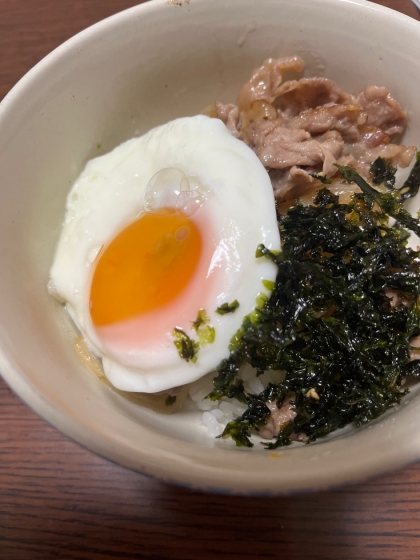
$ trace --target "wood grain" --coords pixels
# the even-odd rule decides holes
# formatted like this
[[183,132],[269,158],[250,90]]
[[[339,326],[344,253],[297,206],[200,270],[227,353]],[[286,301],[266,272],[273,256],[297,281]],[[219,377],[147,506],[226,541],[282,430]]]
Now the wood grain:
[[379,4],[388,8],[394,9],[399,11],[416,19],[419,19],[419,11],[418,9],[411,0],[370,0],[377,4]]
[[[276,558],[295,560],[317,559],[322,560],[412,560],[420,557],[420,463],[367,483],[330,492],[282,499],[237,498],[205,495],[172,487],[126,470],[94,455],[70,441],[35,415],[0,381],[0,560],[99,559],[180,559],[191,560],[221,558],[243,559]],[[0,0],[0,99],[29,68],[60,43],[88,25],[139,2],[125,0]],[[419,19],[419,12],[409,0],[385,0],[378,3],[397,9]]]

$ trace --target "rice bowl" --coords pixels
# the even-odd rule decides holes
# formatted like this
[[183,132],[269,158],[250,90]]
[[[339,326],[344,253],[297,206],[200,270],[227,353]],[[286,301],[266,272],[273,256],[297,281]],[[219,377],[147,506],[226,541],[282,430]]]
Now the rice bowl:
[[[167,480],[203,489],[239,493],[275,494],[323,488],[360,479],[407,463],[420,457],[420,446],[415,421],[420,403],[415,392],[400,406],[367,428],[310,446],[284,452],[277,458],[261,451],[244,455],[203,442],[201,427],[191,431],[192,415],[158,418],[151,412],[142,410],[90,379],[72,349],[75,332],[59,305],[49,300],[45,285],[62,217],[66,193],[88,159],[107,150],[172,118],[198,113],[211,98],[229,101],[254,66],[275,52],[276,56],[298,51],[307,61],[310,74],[324,70],[349,91],[355,92],[368,83],[385,83],[408,111],[411,123],[403,142],[419,146],[420,115],[416,112],[415,92],[420,70],[412,48],[420,38],[419,23],[369,3],[340,1],[320,1],[308,6],[307,2],[261,1],[256,15],[254,2],[229,2],[196,0],[180,8],[157,1],[128,10],[83,32],[55,51],[26,76],[3,101],[0,112],[1,163],[7,192],[2,217],[4,263],[0,312],[2,326],[0,371],[8,383],[30,406],[59,429],[92,450],[130,468]],[[158,44],[152,41],[152,32],[158,25],[165,40]],[[384,29],[391,30],[396,43],[384,40]],[[358,22],[349,35],[348,21]],[[136,48],[137,57],[126,56]],[[202,39],[197,48],[198,28]],[[117,69],[111,77],[108,68]],[[153,50],[143,47],[153,44]]]

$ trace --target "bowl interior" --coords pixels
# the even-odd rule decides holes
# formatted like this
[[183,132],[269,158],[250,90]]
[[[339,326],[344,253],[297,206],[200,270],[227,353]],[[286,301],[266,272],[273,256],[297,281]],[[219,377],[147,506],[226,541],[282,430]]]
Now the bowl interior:
[[191,412],[164,417],[137,406],[113,392],[82,366],[73,350],[74,328],[63,310],[47,293],[48,275],[63,218],[66,193],[89,159],[104,153],[125,140],[177,117],[196,114],[213,100],[234,101],[240,85],[265,58],[299,53],[307,63],[306,75],[327,76],[353,94],[370,84],[385,85],[409,112],[410,124],[403,142],[420,146],[420,116],[417,93],[420,80],[420,61],[413,46],[420,43],[420,25],[413,20],[364,1],[336,0],[258,0],[194,0],[179,7],[155,0],[112,17],[70,40],[30,71],[0,106],[0,162],[3,202],[0,208],[1,253],[0,288],[0,368],[9,385],[36,411],[67,434],[97,452],[124,465],[180,483],[226,491],[283,492],[321,487],[361,478],[419,457],[420,439],[415,427],[420,404],[415,392],[404,400],[404,404],[365,429],[349,431],[315,445],[287,449],[273,456],[257,448],[244,459],[240,451],[216,444],[199,425],[199,415]]

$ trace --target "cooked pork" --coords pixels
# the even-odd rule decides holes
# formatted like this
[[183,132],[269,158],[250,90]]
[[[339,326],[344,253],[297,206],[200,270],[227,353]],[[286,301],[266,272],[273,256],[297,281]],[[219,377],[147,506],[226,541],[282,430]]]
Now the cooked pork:
[[344,144],[340,134],[336,131],[330,131],[315,138],[311,137],[310,133],[299,128],[289,128],[283,125],[282,119],[274,121],[257,120],[250,126],[249,135],[251,145],[266,168],[273,169],[279,169],[290,168],[294,166],[311,167],[321,164],[323,168],[322,171],[330,177],[338,170],[332,165],[341,154]]
[[239,110],[237,106],[233,104],[224,104],[218,101],[216,103],[216,110],[217,118],[223,121],[223,122],[231,133],[235,138],[244,139],[244,135],[241,131],[241,126],[242,122],[241,117]]
[[271,413],[268,421],[259,431],[261,437],[265,439],[271,439],[279,434],[280,429],[282,425],[292,420],[297,416],[293,405],[289,402],[295,397],[294,393],[288,393],[284,399],[282,406],[279,409],[275,401],[268,401],[266,404]]
[[248,109],[254,101],[263,100],[271,103],[277,98],[280,86],[283,80],[283,75],[287,72],[302,72],[305,66],[304,61],[298,56],[275,59],[269,58],[257,69],[252,74],[250,80],[243,85],[237,98],[237,105],[241,111]]
[[289,117],[297,116],[301,111],[315,108],[329,104],[347,104],[354,105],[356,101],[355,97],[347,93],[330,79],[318,77],[319,78],[303,78],[299,80],[293,80],[286,82],[279,88],[276,103],[280,108],[283,114]]
[[[264,439],[272,439],[279,435],[281,427],[296,417],[294,406],[291,402],[295,398],[295,394],[293,392],[289,392],[284,399],[283,403],[279,409],[275,401],[268,401],[266,404],[270,411],[270,417],[267,422],[259,431],[260,436]],[[293,433],[289,436],[292,440],[304,443],[308,441],[308,436],[303,433]]]
[[403,133],[407,125],[407,115],[400,105],[390,94],[388,89],[384,87],[373,86],[369,86],[357,96],[357,102],[362,109],[366,111],[368,116],[367,123],[372,126],[378,127],[390,136],[394,134],[399,134]]
[[291,169],[278,169],[270,170],[270,177],[274,193],[279,203],[283,202],[289,199],[294,199],[298,198],[312,188],[313,178],[307,171],[294,165]]
[[305,130],[312,135],[316,135],[333,130],[339,132],[345,142],[356,142],[360,140],[361,136],[359,127],[365,123],[367,119],[367,114],[361,111],[359,105],[339,105],[330,104],[312,109],[305,110],[286,123],[289,128],[297,128]]
[[407,116],[401,106],[384,87],[370,86],[356,96],[346,92],[331,80],[323,77],[318,77],[284,80],[285,73],[301,73],[304,69],[304,62],[299,56],[267,60],[253,72],[250,80],[243,85],[238,96],[236,105],[218,102],[206,113],[221,119],[233,135],[247,143],[256,153],[270,174],[274,192],[280,202],[300,196],[314,188],[312,174],[324,173],[327,178],[340,175],[334,163],[354,166],[365,178],[370,179],[370,166],[379,156],[391,161],[394,166],[406,167],[411,163],[416,151],[415,147],[391,144],[391,136],[403,133],[407,125]]

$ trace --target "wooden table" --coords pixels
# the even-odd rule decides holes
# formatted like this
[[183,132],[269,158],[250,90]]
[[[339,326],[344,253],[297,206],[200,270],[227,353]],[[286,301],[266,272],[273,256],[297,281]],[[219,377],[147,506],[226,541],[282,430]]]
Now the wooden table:
[[[420,463],[367,483],[330,492],[282,499],[232,498],[201,494],[169,486],[116,466],[73,443],[35,415],[0,381],[0,560],[97,559],[143,558],[156,559],[239,559],[280,558],[286,560],[318,560],[420,559]],[[101,19],[138,3],[134,0],[0,0],[0,100],[19,78],[47,53],[75,33]],[[420,19],[420,13],[409,0],[382,0],[377,2]]]

